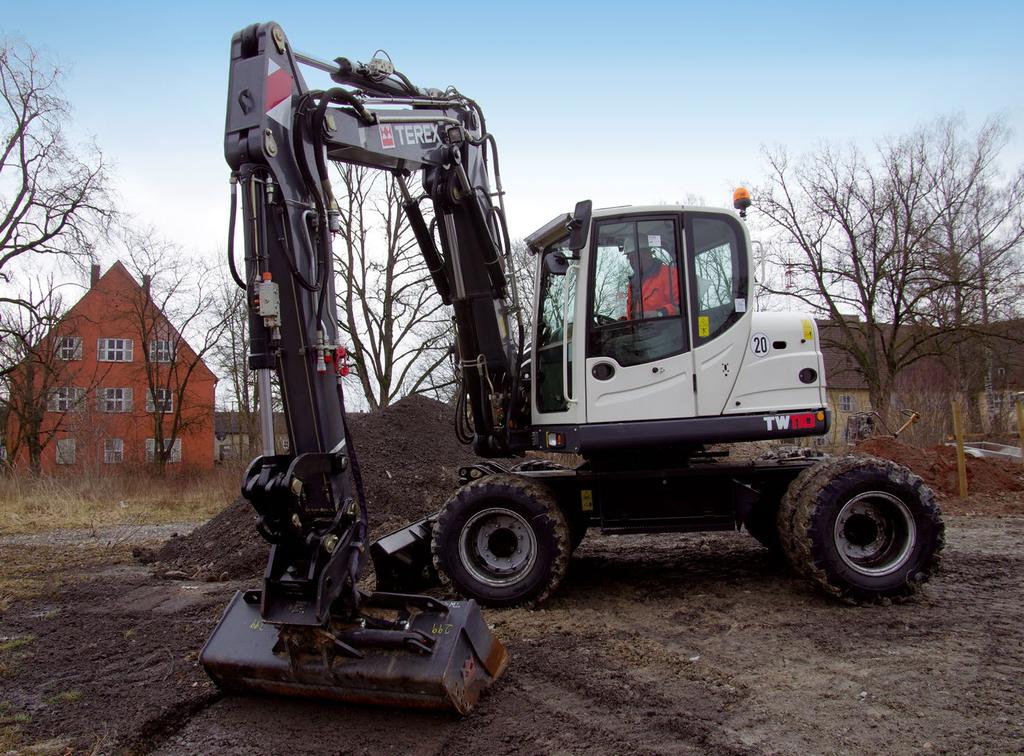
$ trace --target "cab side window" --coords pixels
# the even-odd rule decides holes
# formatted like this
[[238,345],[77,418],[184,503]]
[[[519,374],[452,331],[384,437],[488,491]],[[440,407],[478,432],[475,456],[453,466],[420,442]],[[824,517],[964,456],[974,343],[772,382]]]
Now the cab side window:
[[690,215],[688,222],[688,232],[692,253],[693,298],[695,303],[695,337],[698,344],[713,339],[741,318],[747,307],[747,279],[746,262],[737,229],[729,220],[719,217]]
[[686,330],[683,324],[679,254],[674,220],[662,219],[599,222],[596,227],[593,263],[591,276],[588,356],[604,356],[614,359],[622,367],[656,360],[685,351],[687,347]]

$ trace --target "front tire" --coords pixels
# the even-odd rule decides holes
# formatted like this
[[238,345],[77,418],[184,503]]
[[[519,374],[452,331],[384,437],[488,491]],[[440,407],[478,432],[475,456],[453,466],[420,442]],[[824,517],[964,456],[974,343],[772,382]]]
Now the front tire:
[[842,599],[863,602],[906,597],[913,594],[937,569],[944,540],[944,526],[931,489],[909,469],[889,461],[869,457],[849,456],[832,459],[804,470],[790,486],[779,509],[778,527],[783,549],[791,565],[823,591]]
[[458,593],[483,605],[498,607],[530,602],[541,603],[551,596],[565,575],[572,549],[569,526],[551,491],[541,483],[520,476],[500,474],[488,476],[465,485],[445,503],[434,525],[432,543],[433,562],[443,581],[449,583]]

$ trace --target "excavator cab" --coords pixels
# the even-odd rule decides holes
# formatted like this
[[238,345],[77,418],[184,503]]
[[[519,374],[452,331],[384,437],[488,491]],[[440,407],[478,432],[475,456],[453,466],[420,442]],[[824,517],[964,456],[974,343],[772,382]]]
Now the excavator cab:
[[[814,428],[793,428],[801,431],[825,429],[827,418],[816,416],[826,405],[821,357],[814,320],[798,313],[756,313],[751,305],[752,265],[748,233],[740,219],[728,210],[671,206],[646,206],[593,211],[584,243],[574,250],[569,242],[575,220],[562,215],[526,239],[537,257],[534,357],[531,364],[531,424],[544,431],[544,449],[582,453],[602,448],[775,438],[789,429],[764,422],[766,414],[806,409],[814,415]],[[715,418],[711,433],[705,420]]]

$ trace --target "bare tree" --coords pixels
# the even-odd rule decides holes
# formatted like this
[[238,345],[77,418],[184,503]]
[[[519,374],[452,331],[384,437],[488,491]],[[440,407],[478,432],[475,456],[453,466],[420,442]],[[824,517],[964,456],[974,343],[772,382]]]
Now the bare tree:
[[[963,267],[953,263],[974,255],[980,245],[942,244],[946,224],[965,234],[970,207],[977,207],[992,174],[981,168],[998,154],[998,142],[986,128],[979,132],[973,151],[962,146],[951,123],[941,121],[907,136],[881,142],[870,159],[855,148],[823,147],[799,161],[792,161],[784,149],[764,152],[769,169],[766,184],[755,193],[756,204],[769,221],[775,236],[766,244],[774,267],[785,271],[783,286],[765,285],[768,293],[792,296],[818,316],[833,322],[823,335],[837,348],[848,353],[868,383],[873,408],[887,415],[897,375],[921,359],[948,352],[957,339],[965,338],[964,317],[968,310],[962,296],[982,285],[976,265],[967,286]],[[1005,231],[1014,225],[1012,203],[1019,195],[1006,198],[1006,212],[999,213],[1000,249],[1016,248],[1020,238]]]
[[239,434],[247,439],[247,448],[241,449],[242,454],[250,458],[259,452],[259,440],[258,395],[252,373],[248,368],[248,305],[245,291],[241,289],[231,280],[222,285],[217,295],[216,316],[223,319],[224,329],[210,353],[210,361],[224,382],[228,403],[232,411],[237,413]]
[[1020,252],[1024,238],[1024,211],[1021,200],[1024,183],[1024,170],[1019,169],[1008,181],[1002,181],[998,167],[998,157],[1009,141],[1009,132],[1000,119],[991,119],[971,138],[964,138],[959,120],[943,118],[934,125],[935,160],[933,165],[935,190],[929,204],[938,222],[930,243],[930,262],[943,286],[937,288],[929,307],[936,323],[972,337],[953,340],[946,359],[974,426],[982,425],[978,404],[969,400],[979,389],[984,389],[990,425],[996,418],[998,406],[993,388],[994,350],[1010,341],[1024,342],[1024,335],[991,326],[995,323],[1022,315],[1021,295],[1024,284],[1024,258]]
[[[74,258],[91,255],[97,234],[104,230],[115,212],[107,191],[107,179],[102,156],[96,147],[76,149],[67,143],[66,130],[71,108],[60,92],[61,70],[43,61],[32,47],[6,42],[0,49],[0,95],[4,103],[0,113],[2,137],[0,144],[0,281],[11,281],[11,263],[28,254],[48,254]],[[25,305],[29,303],[20,297],[6,297],[5,301]]]
[[444,388],[448,380],[439,381],[436,371],[448,362],[454,335],[449,314],[434,288],[403,210],[400,191],[393,177],[358,166],[343,166],[338,169],[344,192],[341,201],[341,231],[334,243],[341,331],[348,340],[359,385],[371,410],[385,406],[407,394],[436,392]]
[[100,374],[86,375],[75,369],[71,360],[77,359],[73,341],[69,353],[62,341],[62,332],[74,330],[74,325],[69,319],[61,296],[51,277],[31,282],[25,289],[22,306],[10,306],[0,312],[0,403],[6,411],[7,421],[2,429],[8,457],[12,464],[24,453],[30,471],[35,475],[40,472],[43,453],[60,433],[69,430],[76,415],[86,409],[86,397],[98,382]]
[[141,342],[147,392],[146,407],[151,422],[154,441],[152,459],[161,470],[175,456],[175,442],[189,429],[206,419],[213,411],[213,405],[205,405],[195,389],[206,369],[204,358],[210,355],[225,329],[228,315],[218,310],[216,279],[200,260],[188,259],[174,244],[158,239],[151,230],[126,232],[125,240],[131,272],[142,282],[141,288],[129,295],[125,310],[133,332]]

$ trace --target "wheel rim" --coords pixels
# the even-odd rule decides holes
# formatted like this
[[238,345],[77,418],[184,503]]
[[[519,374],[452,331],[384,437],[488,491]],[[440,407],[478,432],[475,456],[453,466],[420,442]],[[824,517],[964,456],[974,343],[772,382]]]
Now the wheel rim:
[[882,491],[869,491],[861,494],[847,501],[838,514],[834,528],[834,538],[839,555],[845,564],[855,571],[866,576],[886,576],[898,570],[909,560],[916,541],[916,535],[913,516],[905,503],[896,496]]
[[535,563],[537,555],[536,535],[525,518],[510,509],[496,507],[484,510],[473,515],[462,528],[459,539],[459,549],[461,562],[476,580],[493,587],[505,587],[517,583],[526,577]]

